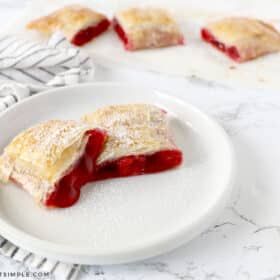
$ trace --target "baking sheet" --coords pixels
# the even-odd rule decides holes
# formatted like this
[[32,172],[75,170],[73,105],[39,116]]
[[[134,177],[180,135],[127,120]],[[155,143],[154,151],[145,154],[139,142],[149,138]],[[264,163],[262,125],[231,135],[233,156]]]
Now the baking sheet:
[[[233,15],[254,16],[272,23],[276,28],[280,28],[280,1],[274,0],[261,1],[253,0],[233,0],[229,1],[215,0],[211,1],[175,0],[169,1],[165,0],[141,1],[124,0],[88,1],[84,0],[78,2],[101,11],[112,17],[115,11],[133,6],[156,6],[169,9],[174,15],[178,21],[184,34],[186,42],[185,46],[130,52],[125,51],[115,33],[111,30],[83,48],[99,63],[109,67],[119,67],[124,66],[132,68],[179,76],[187,78],[193,77],[225,85],[232,86],[268,89],[280,89],[279,75],[280,65],[280,53],[269,55],[246,63],[240,64],[233,62],[224,55],[200,40],[200,28],[207,22],[224,16]],[[27,31],[24,27],[29,20],[45,14],[63,5],[75,3],[75,1],[57,0],[32,0],[27,6],[21,17],[5,28],[3,32],[17,35],[34,40],[46,40],[35,32]]]

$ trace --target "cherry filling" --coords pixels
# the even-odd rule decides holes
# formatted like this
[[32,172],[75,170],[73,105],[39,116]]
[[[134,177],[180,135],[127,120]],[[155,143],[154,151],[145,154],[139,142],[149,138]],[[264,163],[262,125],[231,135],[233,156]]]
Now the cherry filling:
[[96,167],[96,161],[98,157],[102,151],[106,136],[104,132],[98,129],[94,129],[87,132],[90,135],[88,140],[84,154],[79,161],[69,173],[62,178],[56,183],[55,188],[56,189],[48,198],[46,202],[46,206],[53,206],[62,208],[71,206],[79,199],[81,187],[93,179]]
[[123,157],[115,161],[107,162],[96,167],[96,161],[102,149],[105,139],[105,134],[99,130],[93,130],[88,132],[91,134],[87,144],[85,153],[73,169],[56,184],[56,189],[46,201],[46,206],[52,206],[62,208],[70,207],[80,198],[80,190],[82,186],[91,181],[120,177],[125,177],[159,172],[173,168],[181,164],[182,162],[182,152],[178,150],[168,150],[160,151],[150,155],[129,156]]
[[46,206],[52,206],[62,208],[70,207],[80,198],[80,188],[89,182],[105,179],[155,173],[173,168],[181,164],[183,159],[182,152],[178,150],[164,150],[148,155],[126,156],[114,161],[109,161],[97,166],[96,161],[102,151],[106,138],[106,136],[104,132],[98,129],[94,129],[87,132],[90,136],[88,140],[84,154],[67,175],[66,175],[57,182],[55,186],[55,190],[48,198],[46,202]]
[[145,174],[154,173],[170,169],[175,167],[181,164],[183,156],[181,151],[177,150],[163,150],[150,155],[129,156],[123,157],[115,161],[107,162],[98,166],[97,167],[95,180],[107,179],[109,178],[124,177]]
[[185,41],[184,36],[180,36],[178,43],[180,45],[184,45],[185,43]]
[[232,46],[228,47],[223,43],[218,41],[207,29],[203,28],[202,28],[201,32],[201,36],[203,39],[205,41],[209,43],[215,47],[216,48],[223,52],[231,58],[236,61],[240,61],[240,55],[236,47]]
[[116,19],[113,19],[113,27],[117,34],[119,38],[123,41],[124,45],[127,50],[132,50],[133,48],[131,41],[130,43],[127,36],[125,32],[119,23]]
[[100,21],[97,25],[91,26],[80,31],[72,38],[71,43],[77,46],[82,46],[90,41],[99,35],[104,32],[108,29],[110,25],[110,21],[107,19],[103,19],[105,20]]

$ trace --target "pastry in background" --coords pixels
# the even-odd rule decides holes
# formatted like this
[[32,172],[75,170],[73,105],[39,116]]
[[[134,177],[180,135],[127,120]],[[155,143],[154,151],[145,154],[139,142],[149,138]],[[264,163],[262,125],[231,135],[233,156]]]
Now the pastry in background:
[[267,54],[279,51],[280,49],[280,33],[271,25],[257,19],[238,17],[231,17],[223,19],[211,23],[201,29],[201,35],[202,39],[224,53],[229,57],[235,61],[240,62],[248,61]]
[[54,32],[59,30],[64,34],[71,43],[77,46],[82,46],[88,43],[98,36],[106,31],[110,27],[110,22],[106,16],[100,13],[94,11],[88,8],[77,5],[72,5],[70,6],[66,6],[48,15],[34,20],[27,24],[27,28],[31,30],[35,30],[40,32],[48,36]]
[[161,9],[151,8],[130,8],[130,9],[118,12],[113,21],[113,26],[119,37],[122,41],[126,49],[132,51],[141,49],[158,48],[185,44],[184,43],[184,38],[177,23],[167,11]]

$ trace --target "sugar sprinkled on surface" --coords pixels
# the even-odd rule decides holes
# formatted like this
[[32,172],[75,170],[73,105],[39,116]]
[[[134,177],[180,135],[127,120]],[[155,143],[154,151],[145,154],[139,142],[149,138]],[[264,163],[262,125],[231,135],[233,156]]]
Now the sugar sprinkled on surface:
[[141,104],[135,104],[131,105],[107,106],[87,115],[82,119],[87,123],[94,126],[98,126],[107,130],[109,136],[104,150],[98,160],[98,164],[128,155],[146,154],[165,149],[172,149],[176,148],[169,136],[168,131],[168,124],[166,114],[159,108],[153,105]]
[[60,156],[62,152],[80,138],[83,134],[89,127],[76,121],[69,121],[53,120],[38,125],[27,130],[22,133],[13,140],[11,144],[7,148],[7,152],[15,150],[25,158],[30,161],[35,163],[46,164],[53,164]]

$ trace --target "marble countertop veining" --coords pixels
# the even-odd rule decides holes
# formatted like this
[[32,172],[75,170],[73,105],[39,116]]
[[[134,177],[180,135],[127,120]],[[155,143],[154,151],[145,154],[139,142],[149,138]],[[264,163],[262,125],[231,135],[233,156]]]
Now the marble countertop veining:
[[[214,225],[188,244],[168,254],[133,264],[110,266],[83,266],[80,276],[80,280],[143,280],[276,280],[280,279],[280,206],[279,202],[280,194],[280,174],[279,170],[280,154],[279,144],[280,134],[280,92],[255,91],[242,89],[232,89],[224,87],[217,91],[218,86],[195,78],[178,78],[161,75],[153,72],[144,72],[125,69],[111,69],[99,66],[96,75],[97,80],[137,83],[165,90],[197,106],[218,120],[228,132],[234,144],[236,150],[238,166],[238,176],[235,190],[229,203]],[[6,0],[0,0],[1,19],[2,23],[21,8],[24,1]],[[24,267],[0,256],[0,271],[24,271]]]

